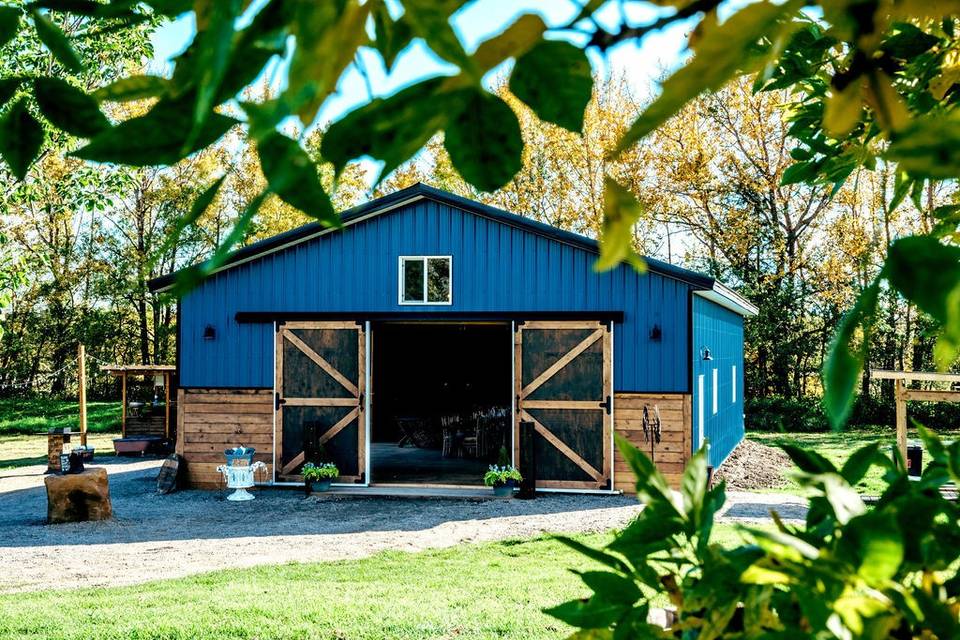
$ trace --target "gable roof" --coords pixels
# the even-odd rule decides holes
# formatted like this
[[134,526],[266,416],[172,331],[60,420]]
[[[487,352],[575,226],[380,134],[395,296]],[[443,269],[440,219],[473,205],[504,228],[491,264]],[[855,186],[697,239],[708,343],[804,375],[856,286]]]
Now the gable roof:
[[[428,199],[454,207],[561,242],[581,248],[593,253],[599,253],[599,246],[596,240],[459,196],[418,182],[409,187],[341,212],[342,227],[382,214],[418,200]],[[743,315],[756,315],[757,309],[744,298],[709,276],[652,258],[645,258],[649,271],[684,282],[701,291],[712,292],[711,299]],[[325,226],[318,222],[313,222],[259,241],[231,253],[213,273],[217,273],[275,252],[283,250],[322,235],[339,231]],[[185,268],[148,281],[149,290],[156,292],[171,288]]]

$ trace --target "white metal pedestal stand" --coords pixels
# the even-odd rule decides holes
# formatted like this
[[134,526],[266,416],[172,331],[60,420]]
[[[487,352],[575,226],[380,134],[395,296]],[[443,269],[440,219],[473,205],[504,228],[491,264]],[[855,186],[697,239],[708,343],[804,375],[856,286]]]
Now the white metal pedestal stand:
[[235,489],[235,491],[226,498],[230,501],[246,501],[253,500],[254,496],[246,490],[255,486],[254,477],[255,470],[265,469],[266,465],[262,462],[257,461],[251,465],[243,466],[234,466],[220,465],[216,470],[224,475],[228,489]]

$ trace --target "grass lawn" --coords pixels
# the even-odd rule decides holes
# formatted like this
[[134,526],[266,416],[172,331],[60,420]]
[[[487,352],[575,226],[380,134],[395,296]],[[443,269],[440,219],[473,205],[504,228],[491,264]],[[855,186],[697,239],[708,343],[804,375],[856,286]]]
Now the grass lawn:
[[[0,470],[40,464],[46,464],[47,446],[47,440],[45,436],[37,435],[0,435]],[[97,450],[96,455],[104,454],[113,455],[113,438],[120,437],[120,432],[115,433],[88,433],[87,444]],[[80,446],[79,436],[74,436],[67,447]]]
[[[307,564],[292,564],[225,571],[128,587],[0,595],[0,638],[115,639],[171,639],[254,638],[261,640],[305,638],[355,639],[486,638],[534,639],[567,637],[571,629],[542,613],[541,609],[590,592],[569,569],[589,570],[600,566],[547,537],[412,553],[386,552],[360,560]],[[717,527],[716,540],[726,545],[741,539],[729,524]],[[581,536],[586,543],[599,546],[609,539],[607,535]]]
[[[79,430],[79,409],[76,401],[51,399],[50,398],[12,398],[0,399],[0,437],[12,435],[44,434],[51,428],[69,427],[75,430]],[[120,430],[121,414],[121,402],[88,402],[87,407],[88,432],[115,432]]]
[[[75,431],[79,429],[79,409],[76,401],[41,398],[0,398],[0,470],[46,463],[46,434],[49,429],[69,427]],[[87,411],[88,419],[88,444],[105,453],[113,453],[112,438],[119,437],[121,417],[121,404],[117,402],[89,402]],[[79,446],[79,437],[74,436],[69,446]]]
[[[746,437],[769,446],[775,446],[780,443],[791,443],[816,451],[840,467],[854,451],[873,442],[879,442],[883,451],[889,453],[890,449],[895,443],[895,432],[891,426],[865,430],[847,430],[840,432],[816,433],[771,433],[749,432]],[[879,495],[885,486],[882,480],[882,471],[874,467],[857,487],[860,493],[867,495]],[[936,433],[945,440],[952,440],[960,437],[960,430],[937,430]],[[781,492],[800,492],[800,487],[790,478],[788,486],[774,491]],[[911,430],[907,432],[909,440],[919,440],[915,431]],[[924,452],[923,464],[929,462],[929,456]]]

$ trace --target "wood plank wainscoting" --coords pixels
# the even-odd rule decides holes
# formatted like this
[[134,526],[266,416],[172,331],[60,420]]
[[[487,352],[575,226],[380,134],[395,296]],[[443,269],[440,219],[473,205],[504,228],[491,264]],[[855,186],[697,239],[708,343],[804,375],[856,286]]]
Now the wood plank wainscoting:
[[[649,456],[651,452],[650,442],[645,441],[642,421],[644,407],[647,407],[650,420],[654,418],[654,407],[658,407],[661,419],[661,442],[656,446],[654,458],[657,466],[674,488],[678,487],[684,466],[690,456],[692,441],[692,423],[691,394],[665,394],[619,393],[615,395],[614,408],[614,430]],[[617,448],[614,455],[614,472],[615,488],[629,494],[635,493],[635,477]]]
[[255,461],[261,461],[269,466],[263,480],[272,478],[273,448],[273,397],[270,390],[224,389],[205,389],[190,388],[179,390],[177,420],[179,436],[176,443],[176,451],[186,463],[187,480],[191,487],[212,489],[221,486],[221,477],[215,467],[225,463],[224,450],[240,445],[256,448]]

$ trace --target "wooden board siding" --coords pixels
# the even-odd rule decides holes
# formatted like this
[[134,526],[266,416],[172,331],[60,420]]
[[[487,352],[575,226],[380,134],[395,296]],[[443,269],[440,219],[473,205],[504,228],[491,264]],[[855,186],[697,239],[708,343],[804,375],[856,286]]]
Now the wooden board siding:
[[199,488],[218,488],[221,484],[221,477],[215,467],[225,463],[223,450],[240,445],[256,448],[255,460],[269,465],[264,479],[272,478],[273,448],[273,398],[270,390],[217,389],[180,389],[178,396],[178,426],[181,436],[177,441],[177,452],[184,457],[188,482],[191,486]]
[[[614,403],[614,428],[616,433],[624,437],[650,456],[650,442],[645,442],[642,421],[643,409],[646,405],[652,419],[655,406],[659,408],[662,425],[662,438],[655,451],[655,462],[672,486],[678,486],[684,466],[690,455],[691,447],[691,396],[687,394],[660,394],[616,393]],[[635,492],[635,477],[623,457],[617,449],[614,456],[614,470],[615,488],[631,494]]]

